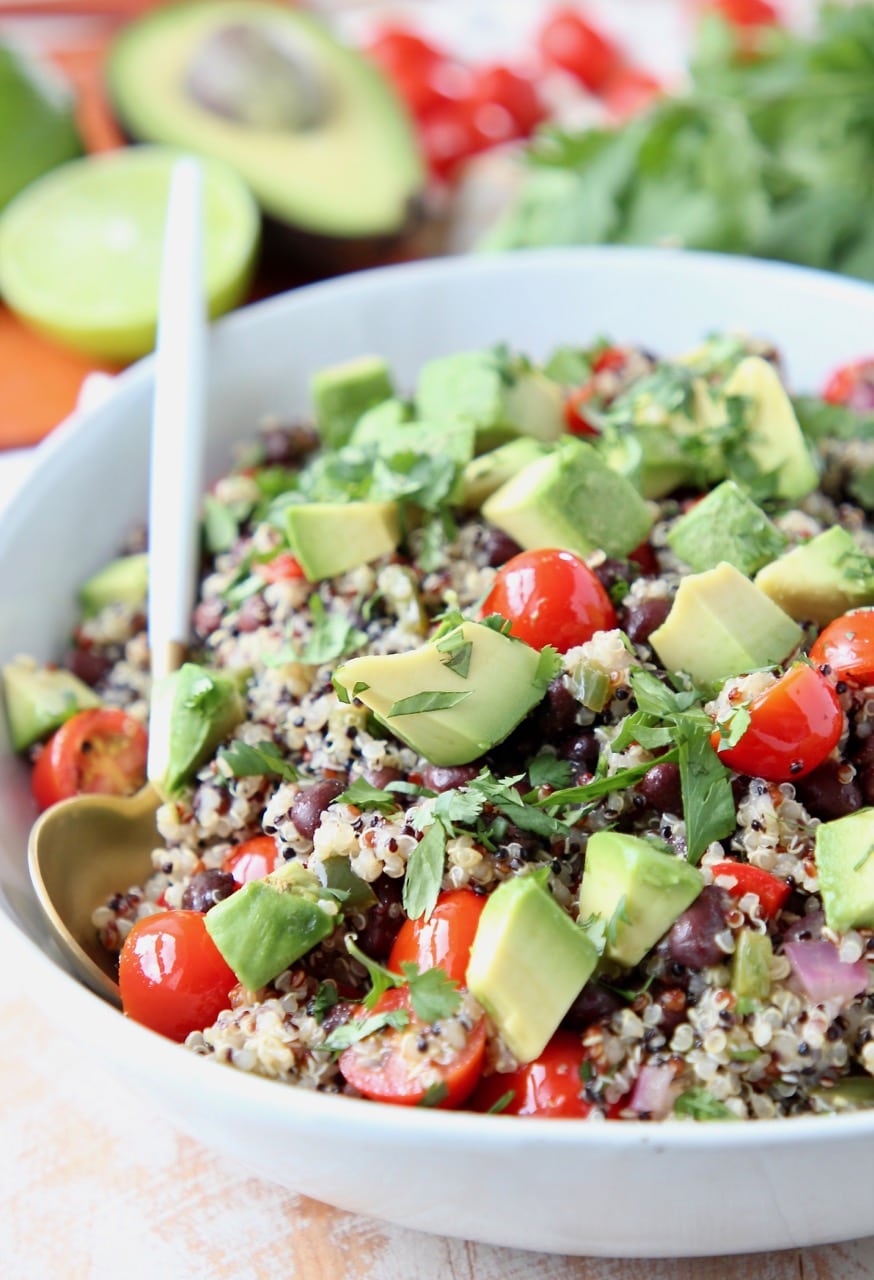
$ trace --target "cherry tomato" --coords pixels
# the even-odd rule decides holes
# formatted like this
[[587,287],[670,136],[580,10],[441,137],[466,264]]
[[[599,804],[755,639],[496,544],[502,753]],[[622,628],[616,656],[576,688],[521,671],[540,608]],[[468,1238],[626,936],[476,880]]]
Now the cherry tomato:
[[617,46],[589,23],[573,7],[561,7],[552,11],[540,29],[538,39],[539,49],[544,62],[568,72],[593,93],[599,93],[622,64],[623,58]]
[[812,646],[810,652],[810,659],[818,665],[829,665],[836,678],[856,687],[864,687],[874,684],[874,609],[863,608],[838,617],[826,626]]
[[496,612],[511,622],[511,634],[539,650],[549,643],[562,653],[587,641],[598,631],[614,629],[617,625],[617,615],[609,596],[595,574],[579,557],[568,551],[557,549],[540,549],[521,553],[511,558],[498,570],[491,590],[482,607],[482,617]]
[[546,110],[531,79],[504,65],[498,64],[477,70],[475,74],[472,96],[479,104],[494,104],[505,110],[516,124],[515,132],[522,137],[528,136],[546,116]]
[[603,101],[612,116],[619,120],[625,120],[637,114],[647,107],[663,93],[663,87],[659,79],[641,68],[628,66],[621,68],[611,77],[602,90]]
[[[339,1058],[339,1068],[345,1079],[366,1097],[376,1101],[408,1106],[420,1103],[433,1084],[442,1084],[447,1092],[437,1105],[449,1109],[458,1107],[467,1100],[481,1076],[486,1039],[484,1018],[480,1018],[467,1033],[464,1046],[458,1050],[443,1050],[444,1061],[434,1060],[426,1072],[418,1066],[425,1056],[414,1047],[423,1036],[427,1037],[427,1026],[415,1016],[408,988],[400,987],[387,990],[374,1005],[373,1013],[402,1009],[408,1011],[410,1022],[403,1028],[384,1027],[343,1051]],[[353,1018],[367,1017],[369,1012],[362,1007],[355,1007]]]
[[761,907],[761,915],[767,919],[774,917],[782,907],[790,894],[791,888],[789,883],[754,865],[729,860],[716,863],[711,867],[714,877],[727,876],[733,877],[735,884],[727,887],[727,893],[736,898],[740,898],[749,893],[757,894]]
[[62,800],[81,793],[120,795],[131,794],[144,784],[147,753],[147,732],[136,719],[118,708],[89,708],[76,713],[54,733],[36,759],[31,778],[32,793],[41,811]]
[[589,379],[579,387],[570,392],[564,404],[564,419],[566,428],[571,434],[579,436],[597,436],[601,433],[585,414],[584,406],[596,396],[596,385],[594,379]]
[[282,861],[273,837],[264,835],[250,839],[235,847],[222,863],[222,870],[232,874],[237,885],[241,886],[253,880],[262,879],[276,868]]
[[465,162],[500,141],[505,141],[513,135],[515,125],[509,113],[497,104],[481,104],[470,98],[462,98],[456,101],[449,101],[436,108],[421,124],[421,140],[429,171],[441,181],[449,183],[457,177]]
[[133,926],[123,945],[119,963],[119,986],[123,1010],[132,1019],[173,1040],[182,1042],[191,1031],[208,1027],[229,1004],[228,994],[237,983],[236,977],[224,960],[206,929],[203,913],[185,910],[170,910],[146,917]]
[[464,986],[471,947],[487,898],[469,889],[442,892],[430,917],[406,920],[396,937],[388,961],[388,969],[401,975],[403,963],[414,963],[421,972],[439,967],[453,980]]
[[717,12],[728,21],[737,27],[750,27],[771,26],[779,24],[779,15],[774,5],[768,0],[708,0],[704,7]]
[[305,578],[305,573],[294,555],[290,552],[281,552],[269,561],[256,563],[253,567],[256,574],[269,584],[284,581],[299,580]]
[[628,361],[628,353],[624,348],[613,346],[605,346],[592,361],[592,368],[595,373],[609,371],[618,372],[623,370]]
[[863,413],[874,411],[874,357],[851,362],[837,368],[827,381],[823,393],[823,399],[832,404],[843,405],[857,412]]
[[711,743],[724,764],[739,773],[776,782],[794,781],[806,775],[821,764],[839,741],[843,727],[843,712],[837,695],[831,683],[813,666],[798,663],[749,704],[750,723],[740,740],[731,748],[719,750],[720,734],[716,729],[711,736]]
[[472,1109],[487,1112],[510,1092],[513,1096],[501,1110],[502,1114],[551,1118],[586,1118],[593,1108],[584,1095],[584,1064],[589,1060],[580,1035],[569,1031],[559,1030],[554,1035],[538,1059],[507,1073],[495,1073],[482,1079],[471,1100]]
[[439,85],[440,74],[449,61],[444,52],[421,36],[399,25],[387,25],[378,32],[367,47],[368,54],[391,82],[414,116],[420,120],[431,110],[445,101],[446,95]]

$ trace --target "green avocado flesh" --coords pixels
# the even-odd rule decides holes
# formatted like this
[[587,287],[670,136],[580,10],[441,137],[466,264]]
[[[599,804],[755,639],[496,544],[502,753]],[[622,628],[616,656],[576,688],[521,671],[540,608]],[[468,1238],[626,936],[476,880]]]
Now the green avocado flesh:
[[112,48],[108,66],[108,89],[114,109],[126,133],[138,140],[179,145],[226,161],[245,179],[265,213],[295,228],[321,235],[343,238],[394,235],[406,227],[412,202],[423,186],[423,168],[410,118],[384,79],[363,56],[339,43],[316,17],[280,5],[252,0],[213,0],[168,6],[126,26]]

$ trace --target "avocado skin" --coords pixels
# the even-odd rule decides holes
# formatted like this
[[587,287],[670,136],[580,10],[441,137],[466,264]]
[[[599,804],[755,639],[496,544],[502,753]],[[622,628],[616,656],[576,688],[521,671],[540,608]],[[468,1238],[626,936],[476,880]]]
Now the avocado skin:
[[83,145],[74,119],[72,95],[61,89],[60,81],[52,77],[51,88],[47,93],[41,86],[49,73],[45,67],[32,65],[30,58],[20,51],[0,42],[0,209],[31,182],[54,167],[83,153]]

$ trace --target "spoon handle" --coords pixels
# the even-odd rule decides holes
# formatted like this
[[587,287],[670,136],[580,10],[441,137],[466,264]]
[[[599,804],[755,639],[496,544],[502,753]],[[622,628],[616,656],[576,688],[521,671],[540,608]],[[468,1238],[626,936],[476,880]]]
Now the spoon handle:
[[198,515],[202,481],[202,458],[206,416],[205,401],[207,331],[203,281],[203,201],[201,168],[193,156],[179,159],[172,172],[161,267],[149,481],[149,582],[148,631],[153,679],[178,668],[187,648],[193,602],[199,526]]

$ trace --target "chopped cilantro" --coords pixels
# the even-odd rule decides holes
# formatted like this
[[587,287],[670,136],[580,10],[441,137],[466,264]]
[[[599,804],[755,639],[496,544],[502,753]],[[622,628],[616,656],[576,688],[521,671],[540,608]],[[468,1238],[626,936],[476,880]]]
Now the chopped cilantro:
[[428,1086],[423,1096],[417,1104],[419,1107],[436,1107],[448,1097],[449,1089],[444,1081],[437,1081]]
[[516,1097],[516,1090],[510,1089],[500,1096],[488,1109],[486,1114],[498,1114],[506,1110]]
[[718,750],[730,749],[737,745],[751,724],[751,717],[747,708],[743,706],[738,706],[725,721],[718,721],[716,726],[719,732],[720,738]]
[[324,981],[319,984],[318,989],[309,1006],[309,1010],[317,1023],[321,1025],[326,1015],[337,1003],[340,997],[336,983],[332,981]]
[[724,1103],[713,1097],[711,1093],[702,1087],[692,1087],[679,1095],[675,1101],[673,1109],[676,1115],[686,1115],[701,1121],[724,1120],[736,1120],[737,1118]]
[[404,962],[400,965],[409,987],[413,1007],[417,1017],[423,1022],[430,1025],[457,1012],[462,999],[457,982],[450,978],[442,968],[436,966],[420,972],[416,964]]
[[627,910],[626,895],[622,894],[619,899],[609,921],[606,925],[605,938],[608,945],[615,948],[618,938],[619,923],[632,924]]
[[203,500],[203,532],[206,549],[213,555],[229,550],[235,543],[239,535],[239,522],[233,511],[226,505],[208,493]]
[[235,741],[228,746],[220,749],[218,753],[218,759],[229,771],[233,777],[266,776],[273,776],[288,782],[296,781],[299,776],[298,772],[284,756],[277,745],[267,739],[254,745],[239,741]]
[[337,803],[344,803],[353,805],[362,810],[374,809],[383,814],[391,813],[399,807],[399,801],[396,795],[392,792],[374,787],[363,778],[357,778],[337,799]]
[[409,858],[403,887],[403,906],[410,919],[429,918],[436,904],[442,882],[446,843],[446,833],[441,823],[435,821],[426,831]]
[[471,696],[471,690],[464,691],[423,691],[400,700],[392,705],[387,714],[387,718],[391,718],[452,708]]
[[338,1053],[374,1033],[387,1027],[401,1029],[409,1025],[410,1015],[405,1009],[396,1009],[376,1013],[362,1019],[352,1019],[333,1030],[323,1043],[322,1048],[333,1053]]
[[573,771],[570,761],[560,759],[555,755],[547,751],[543,751],[528,762],[528,775],[533,788],[548,786],[554,789],[563,788],[567,786]]
[[438,651],[445,655],[442,661],[450,669],[464,679],[468,676],[473,647],[472,642],[465,640],[463,631],[459,628],[450,631],[434,642]]
[[729,772],[720,761],[710,742],[711,724],[708,717],[703,724],[690,716],[676,717],[675,726],[686,832],[687,860],[696,865],[710,843],[730,835],[736,827],[736,810]]

